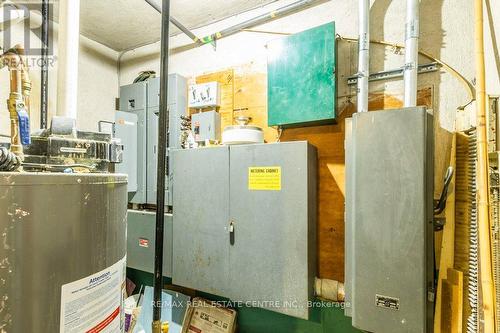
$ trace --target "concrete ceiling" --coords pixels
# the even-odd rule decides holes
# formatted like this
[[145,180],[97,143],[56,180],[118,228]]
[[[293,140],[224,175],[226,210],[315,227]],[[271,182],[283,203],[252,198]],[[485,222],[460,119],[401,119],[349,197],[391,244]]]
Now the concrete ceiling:
[[[159,13],[143,0],[81,0],[81,33],[86,36],[115,50],[120,51],[155,42],[160,39],[161,17]],[[171,14],[184,25],[190,29],[197,28],[272,2],[277,0],[171,0]],[[171,30],[173,34],[180,32],[171,25]],[[162,0],[156,0],[160,5]]]

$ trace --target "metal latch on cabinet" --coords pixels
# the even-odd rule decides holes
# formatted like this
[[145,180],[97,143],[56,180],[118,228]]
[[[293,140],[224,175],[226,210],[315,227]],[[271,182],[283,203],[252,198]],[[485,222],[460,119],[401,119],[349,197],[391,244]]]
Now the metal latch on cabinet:
[[230,245],[232,245],[232,247],[235,243],[235,224],[234,220],[231,220],[229,226],[230,241]]
[[443,217],[437,217],[445,210],[448,196],[449,187],[454,173],[454,169],[450,166],[447,170],[444,179],[444,183],[442,192],[439,199],[434,201],[434,230],[439,231],[443,229],[446,222],[446,219]]

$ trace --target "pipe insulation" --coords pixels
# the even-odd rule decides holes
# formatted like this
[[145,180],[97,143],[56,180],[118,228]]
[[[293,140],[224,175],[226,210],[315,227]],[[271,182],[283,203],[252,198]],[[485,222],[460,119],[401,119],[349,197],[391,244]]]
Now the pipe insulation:
[[357,99],[358,107],[357,105],[358,112],[367,112],[368,110],[369,75],[369,53],[370,43],[369,24],[370,0],[359,0],[359,42],[358,46],[359,50],[358,63],[358,95]]
[[61,0],[59,3],[59,31],[58,54],[58,82],[57,105],[57,115],[77,119],[77,113],[78,73],[79,47],[80,26],[79,28],[80,14],[80,0]]
[[330,301],[339,302],[343,302],[345,299],[345,293],[344,284],[340,282],[333,280],[315,278],[314,293],[316,297]]
[[417,82],[418,60],[419,23],[419,4],[420,0],[407,0],[407,7],[405,31],[405,54],[404,77],[404,107],[414,107],[417,103]]

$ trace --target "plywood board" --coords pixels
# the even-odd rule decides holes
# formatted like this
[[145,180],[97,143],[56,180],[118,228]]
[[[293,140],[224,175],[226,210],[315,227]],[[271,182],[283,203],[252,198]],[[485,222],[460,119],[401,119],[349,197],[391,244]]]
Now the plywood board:
[[[439,256],[436,255],[436,261],[439,272],[436,298],[436,302],[434,322],[434,333],[441,333],[445,323],[452,323],[451,313],[447,312],[443,313],[443,309],[451,309],[452,305],[447,302],[453,302],[453,296],[442,294],[446,291],[451,291],[448,280],[453,279],[457,275],[451,276],[446,275],[451,269],[453,274],[457,272],[452,270],[454,266],[455,224],[455,182],[456,174],[455,172],[449,187],[449,194],[445,211],[440,217],[444,217],[446,222],[440,237],[436,238],[435,247],[437,253],[439,249]],[[451,154],[449,165],[456,169],[456,136],[454,136],[452,141]],[[455,332],[445,330],[442,332]],[[460,329],[462,328],[460,324]]]
[[221,105],[218,109],[218,111],[221,115],[221,128],[232,125],[233,123],[234,95],[234,73],[233,69],[229,69],[224,71],[206,74],[196,77],[196,83],[219,82],[221,90]]
[[463,273],[453,269],[447,269],[447,279],[442,280],[442,299],[443,301],[440,306],[440,311],[442,315],[442,319],[439,326],[438,330],[434,332],[451,333],[461,333],[463,330],[462,326],[463,316]]
[[278,138],[278,133],[276,128],[268,127],[267,102],[267,75],[263,69],[250,64],[249,65],[241,66],[234,69],[234,117],[242,116],[251,117],[251,124],[261,127],[264,131],[264,138],[266,142],[275,142]]

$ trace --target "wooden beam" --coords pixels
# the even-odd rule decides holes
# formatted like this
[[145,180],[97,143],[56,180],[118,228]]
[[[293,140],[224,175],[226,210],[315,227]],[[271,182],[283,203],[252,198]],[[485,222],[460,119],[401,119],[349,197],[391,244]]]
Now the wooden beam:
[[463,273],[453,269],[447,269],[447,279],[442,281],[442,297],[441,310],[442,318],[439,329],[439,332],[446,333],[462,333],[463,307]]
[[[443,303],[443,281],[447,279],[448,270],[454,268],[454,256],[455,234],[455,194],[456,172],[454,172],[450,185],[446,208],[443,215],[446,221],[446,223],[440,236],[441,243],[436,245],[436,252],[440,253],[437,263],[439,269],[434,322],[434,333],[441,333],[442,321],[447,321],[449,318],[443,318],[442,313],[443,306],[448,306],[448,304]],[[454,171],[456,170],[456,136],[454,133],[452,141],[450,160],[449,165],[453,167]],[[451,300],[450,298],[445,301]]]

